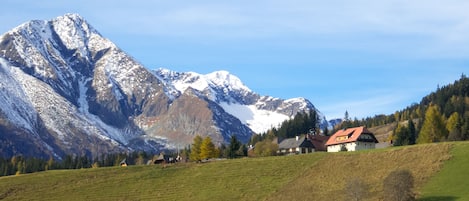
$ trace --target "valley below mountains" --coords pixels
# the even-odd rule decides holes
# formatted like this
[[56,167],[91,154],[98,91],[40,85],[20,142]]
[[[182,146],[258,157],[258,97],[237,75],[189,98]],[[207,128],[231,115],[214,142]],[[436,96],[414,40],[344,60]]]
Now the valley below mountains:
[[177,72],[166,69],[148,69],[104,37],[80,16],[76,14],[67,14],[51,20],[35,20],[27,22],[0,36],[0,152],[3,157],[18,155],[60,159],[66,155],[75,155],[98,156],[104,153],[141,150],[155,152],[171,149],[181,149],[190,144],[195,135],[210,136],[217,146],[229,142],[232,135],[242,142],[247,143],[252,135],[263,132],[300,112],[314,110],[320,114],[322,126],[327,126],[327,121],[308,99],[298,98],[286,100],[268,96],[264,96],[252,91],[237,77],[226,71],[219,71],[204,75],[193,72]]

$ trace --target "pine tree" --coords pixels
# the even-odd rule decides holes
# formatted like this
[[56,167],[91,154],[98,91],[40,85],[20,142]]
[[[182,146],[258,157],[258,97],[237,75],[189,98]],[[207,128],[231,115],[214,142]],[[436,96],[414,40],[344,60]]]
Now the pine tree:
[[465,114],[461,119],[461,132],[462,140],[468,140],[469,138],[469,114]]
[[350,128],[352,123],[350,118],[349,115],[348,111],[346,109],[344,116],[344,120],[341,125],[342,130],[343,129]]
[[236,152],[240,149],[241,145],[241,142],[238,141],[235,135],[232,135],[230,142],[230,144],[227,149],[227,154],[226,154],[228,158],[236,158],[237,156]]
[[447,135],[447,133],[443,118],[441,114],[437,105],[433,105],[429,106],[425,114],[425,119],[417,141],[419,144],[424,143],[438,142],[446,139]]
[[203,140],[201,136],[198,135],[194,137],[193,141],[194,141],[191,148],[190,159],[190,160],[195,161],[199,161],[201,160],[200,155],[201,149],[201,145]]
[[409,136],[408,140],[409,138],[409,145],[411,145],[416,144],[416,142],[417,138],[416,133],[417,135],[415,125],[413,121],[412,120],[411,118],[409,121],[408,119],[408,124],[407,128],[408,127]]
[[393,143],[394,146],[401,146],[410,144],[409,141],[410,134],[409,129],[405,126],[401,126],[399,123],[398,125],[394,132]]
[[236,150],[236,154],[238,157],[242,157],[247,156],[247,153],[248,149],[246,145],[244,144],[243,143],[237,151]]

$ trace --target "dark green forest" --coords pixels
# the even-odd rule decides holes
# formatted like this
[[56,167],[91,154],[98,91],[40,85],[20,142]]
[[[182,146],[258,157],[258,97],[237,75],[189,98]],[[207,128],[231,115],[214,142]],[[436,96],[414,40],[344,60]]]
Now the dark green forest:
[[[283,121],[278,128],[273,128],[264,133],[259,134],[257,135],[253,135],[249,144],[253,145],[262,140],[267,139],[271,140],[275,138],[279,138],[283,139],[288,138],[292,138],[300,134],[304,134],[312,132],[318,133],[320,132],[319,127],[319,120],[316,111],[312,110],[307,112],[301,112],[295,115],[293,119]],[[323,132],[327,133],[327,129]]]
[[48,160],[39,158],[19,156],[14,156],[11,158],[0,158],[0,176],[14,175],[44,171],[58,169],[71,169],[94,168],[101,167],[118,166],[124,159],[127,164],[144,164],[154,156],[150,155],[145,152],[133,152],[131,153],[114,153],[103,155],[98,158],[91,159],[85,156],[77,156],[67,155],[61,160],[56,160],[52,157]]
[[459,114],[463,123],[466,123],[469,117],[469,79],[466,75],[462,74],[460,79],[451,84],[442,87],[438,86],[436,91],[422,98],[421,103],[415,103],[402,110],[394,112],[394,114],[384,115],[383,114],[372,117],[365,118],[361,120],[355,120],[348,123],[364,125],[368,127],[373,127],[395,122],[403,121],[411,119],[425,119],[425,112],[431,104],[438,107],[440,112],[445,118],[449,118],[455,112]]
[[[403,145],[417,143],[425,143],[447,141],[460,141],[469,139],[469,79],[466,75],[462,74],[460,79],[451,84],[442,87],[438,86],[436,91],[422,98],[419,104],[413,104],[404,109],[389,115],[378,115],[374,117],[366,118],[359,121],[354,121],[344,122],[341,127],[360,125],[364,125],[368,127],[378,126],[396,122],[400,122],[394,132],[393,139],[396,145]],[[410,143],[405,140],[401,138],[410,138]],[[401,122],[408,122],[407,125]]]

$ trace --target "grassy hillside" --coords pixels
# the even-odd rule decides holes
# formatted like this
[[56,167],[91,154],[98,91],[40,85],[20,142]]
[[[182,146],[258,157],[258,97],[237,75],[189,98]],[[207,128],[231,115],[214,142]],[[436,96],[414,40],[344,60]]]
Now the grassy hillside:
[[461,200],[469,200],[469,189],[468,191],[469,183],[469,143],[456,143],[451,151],[452,159],[445,163],[443,169],[424,186],[422,190],[422,201],[435,201],[444,200],[448,201]]
[[[382,180],[392,171],[398,169],[409,169],[415,177],[416,191],[422,190],[424,198],[439,196],[441,194],[428,194],[428,192],[437,192],[430,186],[441,187],[444,180],[435,180],[449,168],[453,168],[450,164],[461,159],[459,154],[469,152],[469,144],[456,144],[452,150],[453,144],[445,143],[385,149],[352,153],[317,153],[306,155],[228,160],[214,162],[202,164],[180,164],[163,168],[159,166],[137,166],[74,170],[50,171],[26,175],[4,177],[0,177],[0,199],[13,200],[171,200],[344,200],[344,187],[347,180],[356,177],[362,178],[370,187],[370,192],[369,200],[381,200],[383,191]],[[433,180],[428,180],[440,170],[446,160],[452,158],[450,154],[454,154],[453,160],[448,161],[444,168]],[[469,195],[457,194],[458,198],[469,199]],[[462,160],[456,164],[463,163],[468,167],[469,161]],[[442,177],[450,180],[451,175]],[[444,196],[454,195],[442,192]]]
[[4,177],[0,178],[0,198],[6,198],[6,200],[27,200],[31,199],[44,200],[153,200],[257,200],[265,198],[286,183],[290,182],[326,155],[323,153],[288,157],[276,157],[249,159],[227,160],[202,164],[191,164],[171,166],[164,168],[160,166],[136,166],[75,170],[63,171],[51,171],[19,176]]
[[380,143],[381,142],[386,142],[392,134],[397,125],[397,123],[391,123],[387,124],[370,128],[368,128],[369,131],[373,133]]
[[384,150],[377,150],[362,152],[332,153],[314,166],[300,178],[290,185],[286,185],[276,193],[270,196],[268,200],[288,200],[288,198],[293,196],[300,197],[313,197],[313,200],[347,200],[345,196],[347,189],[344,189],[348,180],[359,178],[370,186],[368,200],[381,200],[383,197],[383,183],[384,179],[391,172],[395,170],[404,169],[410,170],[414,177],[417,192],[422,185],[442,167],[444,161],[450,158],[449,152],[451,147],[451,144],[432,144],[430,145],[391,148]]

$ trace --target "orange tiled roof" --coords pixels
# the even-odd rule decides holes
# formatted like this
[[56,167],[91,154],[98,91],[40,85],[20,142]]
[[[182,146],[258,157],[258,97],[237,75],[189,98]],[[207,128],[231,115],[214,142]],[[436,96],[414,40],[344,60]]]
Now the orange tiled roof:
[[378,142],[372,133],[369,131],[363,126],[362,126],[360,127],[359,127],[344,129],[338,131],[330,137],[326,144],[326,146],[331,145],[347,143],[352,142],[356,142],[360,136],[362,134],[366,134],[364,133],[371,135],[376,143]]

